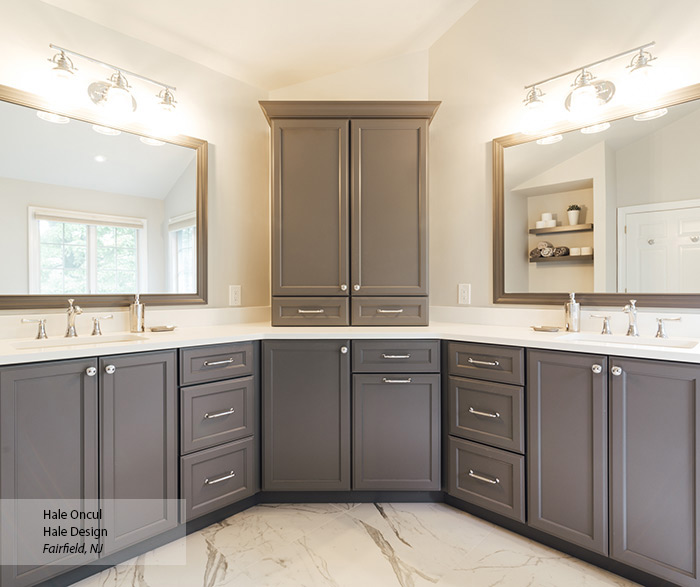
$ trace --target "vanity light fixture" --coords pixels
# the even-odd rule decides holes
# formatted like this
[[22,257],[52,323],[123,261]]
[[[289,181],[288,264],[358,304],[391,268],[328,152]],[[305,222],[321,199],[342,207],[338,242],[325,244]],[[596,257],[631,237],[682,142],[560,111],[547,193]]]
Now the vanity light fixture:
[[598,124],[582,128],[580,132],[584,134],[593,134],[597,133],[602,132],[610,128],[610,123],[608,122]]
[[647,121],[656,119],[661,117],[667,114],[668,112],[667,108],[660,108],[662,109],[657,109],[638,114],[632,118],[636,121]]
[[542,111],[542,85],[576,73],[571,92],[564,98],[564,106],[571,113],[571,118],[577,121],[583,121],[595,118],[600,108],[612,100],[616,92],[615,84],[611,81],[596,78],[590,70],[594,67],[630,54],[636,53],[629,66],[631,74],[642,79],[635,84],[627,84],[636,87],[634,94],[636,100],[648,100],[648,92],[653,90],[647,80],[650,70],[649,62],[655,59],[647,49],[655,45],[654,41],[576,68],[526,86],[527,93],[524,102],[526,109],[522,126],[522,134],[538,134],[556,121],[536,120],[537,124],[533,124],[534,117],[531,111],[535,109]]
[[70,118],[53,113],[37,110],[37,117],[45,121],[50,122],[57,124],[66,124],[70,122]]
[[526,109],[523,121],[523,133],[529,135],[539,134],[546,128],[547,120],[546,106],[542,98],[544,94],[536,85],[529,89],[526,97],[523,101]]
[[[106,81],[94,81],[88,85],[87,91],[91,101],[95,104],[105,108],[110,114],[122,119],[136,111],[138,105],[129,80],[136,79],[159,88],[158,92],[154,94],[157,100],[155,106],[167,119],[169,114],[171,119],[177,103],[174,96],[175,87],[141,75],[88,56],[50,43],[50,48],[59,52],[50,61],[55,64],[54,71],[61,75],[71,77],[77,69],[67,54],[103,66],[113,71]],[[160,129],[166,132],[172,131],[172,120],[161,121],[158,125]]]
[[56,77],[67,79],[72,79],[77,69],[74,65],[71,59],[67,57],[64,50],[59,50],[59,53],[56,54],[48,60],[55,65],[52,71]]
[[551,135],[537,140],[536,143],[539,145],[548,145],[557,143],[563,140],[563,136],[560,134],[555,135]]

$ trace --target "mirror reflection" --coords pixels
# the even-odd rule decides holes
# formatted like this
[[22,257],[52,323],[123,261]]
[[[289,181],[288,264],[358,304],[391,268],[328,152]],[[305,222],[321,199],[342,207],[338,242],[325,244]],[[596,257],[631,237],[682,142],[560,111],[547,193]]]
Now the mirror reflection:
[[3,269],[0,273],[0,295],[47,294],[68,295],[154,293],[192,293],[197,291],[196,211],[197,207],[197,150],[189,147],[149,140],[144,137],[53,115],[39,117],[34,109],[0,101],[0,210],[0,249],[4,252]]
[[[508,147],[504,151],[504,274],[506,292],[659,293],[699,293],[700,289],[700,169],[696,145],[700,133],[700,100],[668,107],[666,114],[657,118],[631,117],[611,122],[609,128],[588,134],[576,130],[564,134],[559,142],[544,145],[534,141]],[[578,208],[578,213],[569,217],[568,208]]]

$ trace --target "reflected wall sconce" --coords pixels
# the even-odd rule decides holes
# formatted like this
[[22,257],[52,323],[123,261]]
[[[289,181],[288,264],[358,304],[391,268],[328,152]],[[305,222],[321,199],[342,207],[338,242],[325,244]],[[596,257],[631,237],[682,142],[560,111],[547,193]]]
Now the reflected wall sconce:
[[154,95],[156,100],[154,106],[158,111],[156,118],[162,119],[155,121],[160,131],[167,132],[172,125],[171,119],[177,103],[174,93],[175,87],[88,56],[50,43],[49,48],[59,52],[48,60],[55,65],[52,70],[56,77],[73,80],[77,69],[69,56],[76,57],[102,66],[113,71],[106,80],[92,81],[87,88],[87,93],[92,103],[102,108],[111,118],[124,119],[137,110],[138,104],[127,77],[155,86],[159,89]]
[[655,45],[654,41],[634,48],[579,67],[526,86],[525,109],[521,130],[525,134],[541,134],[553,120],[549,120],[541,86],[564,77],[577,74],[571,85],[572,89],[564,99],[564,106],[569,113],[570,119],[583,123],[596,117],[600,107],[610,102],[616,94],[616,85],[611,81],[596,78],[590,70],[596,66],[634,53],[632,60],[628,66],[630,76],[626,83],[629,95],[627,100],[640,107],[654,101],[656,86],[651,80],[653,72],[650,62],[656,60],[647,49]]

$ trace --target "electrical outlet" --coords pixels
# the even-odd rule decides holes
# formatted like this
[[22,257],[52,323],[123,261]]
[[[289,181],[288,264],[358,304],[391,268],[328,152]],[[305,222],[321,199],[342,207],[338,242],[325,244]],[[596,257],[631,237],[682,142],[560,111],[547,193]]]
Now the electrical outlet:
[[229,285],[229,306],[241,306],[241,285]]
[[471,305],[471,284],[459,284],[458,297],[458,305]]

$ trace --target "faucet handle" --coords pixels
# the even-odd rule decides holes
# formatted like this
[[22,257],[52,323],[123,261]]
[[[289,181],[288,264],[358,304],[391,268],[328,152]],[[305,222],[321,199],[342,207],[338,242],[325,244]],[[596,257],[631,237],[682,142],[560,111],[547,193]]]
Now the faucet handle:
[[657,317],[657,331],[655,337],[658,338],[668,338],[668,336],[665,327],[665,321],[680,321],[682,317]]
[[103,316],[99,317],[92,317],[93,325],[92,336],[102,335],[101,327],[100,324],[100,320],[113,319],[113,314]]
[[22,318],[21,321],[23,323],[38,323],[38,329],[36,339],[47,339],[48,337],[46,331],[46,318],[32,319]]
[[603,322],[601,334],[607,335],[611,335],[612,333],[610,326],[610,320],[611,316],[607,315],[591,314],[590,317],[597,318],[602,318]]

